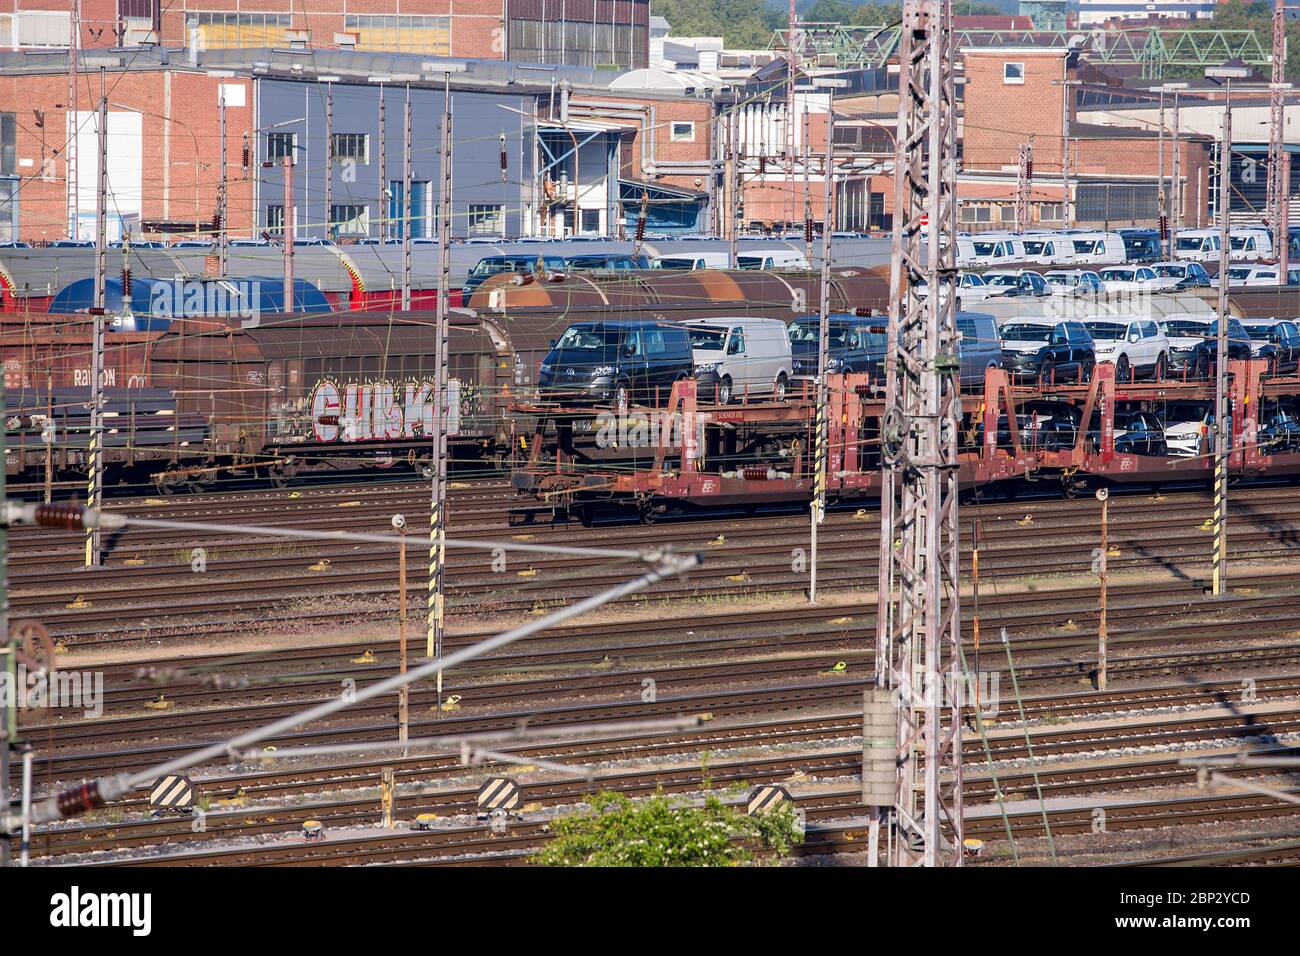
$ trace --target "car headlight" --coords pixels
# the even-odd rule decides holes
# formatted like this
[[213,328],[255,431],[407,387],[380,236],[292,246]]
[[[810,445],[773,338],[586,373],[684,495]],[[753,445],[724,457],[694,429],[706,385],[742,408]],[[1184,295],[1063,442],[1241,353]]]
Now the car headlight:
[[592,377],[599,377],[613,375],[616,367],[607,365],[593,368],[592,373]]
[[550,373],[552,370],[552,366],[542,363],[540,366],[540,373]]
[[699,374],[711,372],[716,372],[720,366],[721,362],[712,362],[699,365],[696,368],[696,373]]

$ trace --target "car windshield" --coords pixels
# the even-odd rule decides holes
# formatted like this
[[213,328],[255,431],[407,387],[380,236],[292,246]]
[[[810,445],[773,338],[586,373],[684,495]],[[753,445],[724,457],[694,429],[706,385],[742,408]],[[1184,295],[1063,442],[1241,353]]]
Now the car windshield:
[[762,268],[764,260],[762,256],[741,255],[737,257],[737,268],[747,270],[757,270]]
[[1245,327],[1248,334],[1251,339],[1267,341],[1269,338],[1273,327],[1266,325],[1249,325]]
[[1197,236],[1192,238],[1179,238],[1176,243],[1176,249],[1180,251],[1201,251],[1203,240]]
[[1024,240],[1023,245],[1026,255],[1033,256],[1041,255],[1046,244],[1046,241]]
[[976,256],[989,256],[993,255],[995,244],[991,242],[974,242],[974,251]]
[[1154,267],[1156,274],[1161,277],[1183,278],[1186,274],[1186,266],[1172,265],[1158,265]]
[[1078,284],[1079,280],[1077,276],[1062,274],[1049,274],[1045,276],[1047,282],[1053,285],[1068,286],[1074,286]]
[[580,256],[566,259],[566,267],[573,270],[584,269],[618,269],[630,267],[627,261],[622,259],[604,256]]
[[1251,237],[1239,237],[1231,237],[1229,240],[1231,249],[1240,251],[1245,249],[1249,240]]
[[671,269],[690,270],[694,268],[694,260],[690,258],[664,258],[655,261],[656,267],[663,269]]
[[1230,280],[1243,280],[1248,278],[1251,272],[1250,268],[1233,268],[1228,270],[1228,275]]
[[962,276],[962,283],[970,287],[981,286],[986,284],[984,280],[980,275],[970,273]]
[[1085,326],[1095,340],[1118,340],[1123,338],[1127,327],[1123,324],[1101,321],[1085,322]]
[[1110,269],[1108,270],[1103,270],[1100,274],[1101,279],[1108,281],[1134,281],[1136,274],[1135,270],[1127,269]]
[[985,277],[985,284],[992,286],[1017,286],[1019,283],[1019,276],[1006,274],[993,274]]
[[[789,326],[788,333],[791,344],[804,343],[816,344],[819,340],[819,319],[797,321]],[[830,322],[828,330],[828,343],[831,348],[844,348],[849,341],[850,326],[845,323]]]
[[495,258],[482,259],[474,268],[470,274],[478,276],[487,276],[510,272],[515,273],[530,273],[534,271],[535,260],[530,258]]
[[693,349],[712,351],[722,351],[727,333],[723,330],[700,327],[692,327],[688,330]]
[[573,326],[566,330],[555,346],[557,351],[569,351],[599,353],[611,353],[616,350],[620,337],[621,329],[605,326]]
[[1001,338],[1005,341],[1033,342],[1037,341],[1046,342],[1050,337],[1052,326],[1014,322],[1003,325],[999,330]]
[[1165,320],[1160,322],[1160,328],[1166,335],[1176,337],[1203,337],[1209,333],[1211,327],[1207,322],[1192,320]]

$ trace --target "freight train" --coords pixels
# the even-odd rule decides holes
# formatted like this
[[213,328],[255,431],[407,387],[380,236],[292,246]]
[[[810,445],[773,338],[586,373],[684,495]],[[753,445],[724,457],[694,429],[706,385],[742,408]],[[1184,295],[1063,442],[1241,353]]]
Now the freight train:
[[[435,313],[358,311],[321,315],[269,316],[247,326],[220,321],[181,319],[161,333],[109,333],[102,384],[115,391],[104,447],[110,480],[152,479],[165,492],[239,475],[255,475],[279,483],[310,472],[366,468],[427,470],[433,403]],[[449,417],[455,454],[502,461],[520,452],[518,436],[532,429],[505,414],[509,403],[530,395],[542,357],[573,319],[646,315],[672,321],[722,315],[775,317],[789,320],[819,308],[819,277],[814,273],[728,272],[704,271],[613,276],[493,276],[476,291],[468,308],[452,308],[449,321]],[[90,316],[0,333],[10,425],[5,468],[10,475],[75,480],[85,472],[89,427],[91,347]],[[881,307],[887,302],[887,276],[878,270],[837,270],[829,284],[831,308],[837,311]],[[151,433],[162,416],[174,415],[177,425],[171,443],[135,441],[132,430],[145,422],[133,403],[133,388],[148,402]],[[156,407],[160,391],[173,397],[171,407]]]
[[[389,309],[398,304],[405,271],[401,244],[299,244],[294,249],[294,272],[298,282],[322,294],[329,307],[340,310]],[[0,320],[4,313],[42,314],[59,310],[55,306],[61,291],[94,277],[95,253],[94,248],[7,248],[0,249]],[[628,256],[636,245],[629,241],[569,239],[501,242],[456,242],[451,245],[450,280],[452,304],[461,305],[460,289],[479,262],[486,257],[542,258],[549,276],[565,273],[564,262],[603,255]],[[111,250],[108,261],[113,274],[128,268],[133,278],[170,282],[212,275],[217,265],[211,246],[181,246]],[[283,247],[265,244],[230,246],[223,278],[232,282],[263,280],[272,287],[283,269]],[[832,262],[838,267],[888,269],[890,239],[837,234],[832,240]],[[434,308],[441,269],[440,248],[435,244],[420,242],[412,246],[410,270],[413,308]],[[729,244],[716,238],[648,239],[634,250],[645,259],[729,250]],[[745,238],[738,241],[738,252],[743,256],[763,252],[805,255],[807,246],[799,239]],[[821,243],[817,241],[808,260],[814,269],[820,268]]]

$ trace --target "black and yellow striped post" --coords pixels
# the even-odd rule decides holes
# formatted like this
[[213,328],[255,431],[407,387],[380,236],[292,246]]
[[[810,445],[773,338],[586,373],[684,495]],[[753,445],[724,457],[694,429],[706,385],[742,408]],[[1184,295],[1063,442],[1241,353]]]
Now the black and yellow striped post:
[[1228,474],[1226,449],[1222,447],[1227,442],[1221,439],[1216,444],[1214,487],[1213,516],[1212,594],[1218,596],[1225,594],[1227,575],[1227,517],[1228,495]]

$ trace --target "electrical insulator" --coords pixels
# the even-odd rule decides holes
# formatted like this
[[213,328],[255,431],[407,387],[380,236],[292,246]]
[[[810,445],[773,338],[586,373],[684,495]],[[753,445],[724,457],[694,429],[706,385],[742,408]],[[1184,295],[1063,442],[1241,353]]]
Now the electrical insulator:
[[1033,163],[1032,159],[1027,161],[1026,166],[1026,179],[1033,179]]
[[1168,217],[1162,214],[1159,218],[1159,234],[1162,241],[1167,240],[1168,236]]
[[211,227],[214,235],[218,235],[221,233],[223,224],[221,215],[217,213],[213,215]]
[[130,268],[122,268],[120,278],[121,286],[121,293],[124,300],[129,300],[132,293],[132,276]]
[[246,172],[250,164],[250,150],[247,135],[245,134],[242,147],[242,166],[245,171]]
[[804,221],[804,239],[805,243],[811,243],[814,237],[813,220],[808,216]]
[[503,183],[507,181],[508,161],[505,136],[502,132],[500,139],[500,158],[501,180]]
[[636,229],[635,239],[637,243],[643,242],[646,225],[646,219],[645,215],[641,215],[638,219]]
[[760,155],[758,162],[758,173],[760,176],[766,174],[767,162],[767,155]]

